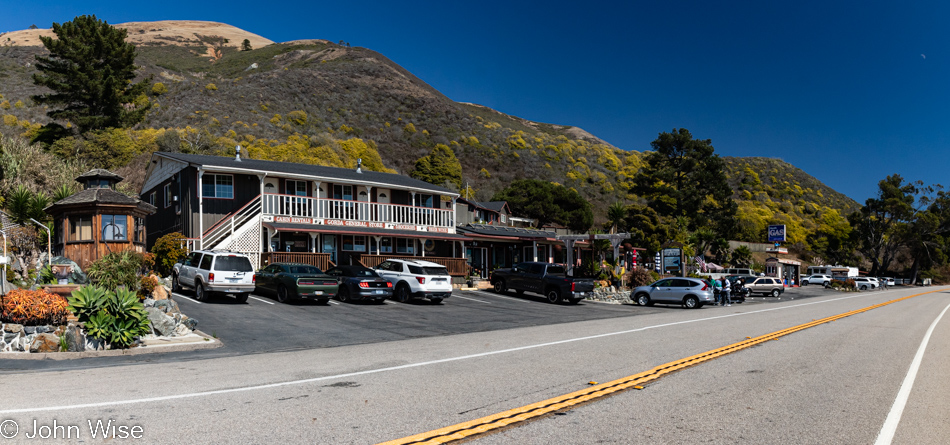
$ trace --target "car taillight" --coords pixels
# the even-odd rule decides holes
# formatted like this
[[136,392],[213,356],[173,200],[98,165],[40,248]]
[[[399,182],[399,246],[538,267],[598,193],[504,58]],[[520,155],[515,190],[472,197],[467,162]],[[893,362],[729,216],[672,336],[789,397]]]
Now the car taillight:
[[256,283],[256,274],[252,276],[252,283]]
[[369,283],[365,282],[361,282],[357,285],[361,288],[369,288]]
[[415,277],[419,283],[420,284],[425,284],[425,277]]
[[574,292],[575,291],[575,287],[576,283],[572,282],[571,285],[571,292]]
[[702,287],[701,291],[706,291],[708,289],[708,285],[705,283],[703,283],[703,287]]
[[388,288],[392,288],[393,286],[393,284],[392,283],[387,281],[387,286]]
[[209,273],[208,280],[209,278],[209,282],[213,282],[214,280],[214,273]]

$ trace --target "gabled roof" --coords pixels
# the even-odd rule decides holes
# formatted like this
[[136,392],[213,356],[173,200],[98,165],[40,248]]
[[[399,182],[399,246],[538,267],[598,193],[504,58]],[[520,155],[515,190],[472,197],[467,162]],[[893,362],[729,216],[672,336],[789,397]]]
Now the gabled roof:
[[387,188],[392,186],[425,191],[435,194],[450,196],[458,196],[457,192],[403,175],[371,171],[364,168],[360,174],[355,169],[351,169],[285,162],[260,160],[243,158],[239,161],[233,157],[159,152],[154,155],[188,163],[192,165],[206,168],[210,170],[219,169],[223,171],[245,171],[249,174],[260,172],[279,174],[286,174],[311,177],[316,180],[361,183]]
[[[470,204],[480,208],[494,212],[499,213],[507,207],[507,201],[501,201],[479,202],[471,199],[459,198],[457,201]],[[511,209],[508,209],[509,214]]]

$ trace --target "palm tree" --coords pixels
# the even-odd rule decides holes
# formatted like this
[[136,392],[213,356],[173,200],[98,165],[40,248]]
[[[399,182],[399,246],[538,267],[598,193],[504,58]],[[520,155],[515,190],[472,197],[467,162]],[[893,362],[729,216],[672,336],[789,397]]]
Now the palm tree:
[[610,233],[614,234],[625,229],[624,222],[626,215],[626,208],[623,203],[618,201],[610,205],[607,210],[607,219],[610,226]]
[[23,185],[19,185],[9,194],[6,200],[6,210],[11,220],[16,224],[23,225],[29,222],[31,218],[41,221],[49,218],[43,209],[49,205],[50,201],[48,196],[44,192],[33,193]]

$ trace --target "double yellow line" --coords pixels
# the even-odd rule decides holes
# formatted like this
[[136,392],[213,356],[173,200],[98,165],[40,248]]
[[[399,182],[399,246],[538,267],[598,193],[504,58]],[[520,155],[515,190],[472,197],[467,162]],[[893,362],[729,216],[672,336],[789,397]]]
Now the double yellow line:
[[470,421],[383,443],[380,445],[424,444],[440,444],[460,440],[466,440],[488,433],[495,432],[560,411],[565,411],[607,396],[629,389],[642,389],[642,385],[670,373],[695,365],[812,327],[868,311],[918,296],[945,290],[939,289],[893,300],[803,324],[757,337],[661,365],[647,371],[609,382],[596,385],[574,392]]

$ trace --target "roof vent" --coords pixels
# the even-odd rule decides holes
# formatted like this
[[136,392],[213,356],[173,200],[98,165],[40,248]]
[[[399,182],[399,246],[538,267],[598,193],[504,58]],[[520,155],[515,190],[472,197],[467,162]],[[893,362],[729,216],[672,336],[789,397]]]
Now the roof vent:
[[241,158],[240,154],[241,152],[241,147],[242,146],[238,145],[236,147],[236,154],[235,161],[237,162],[241,162]]
[[361,165],[362,161],[361,158],[359,158],[357,163],[357,167],[356,172],[361,174],[362,173],[361,169]]

